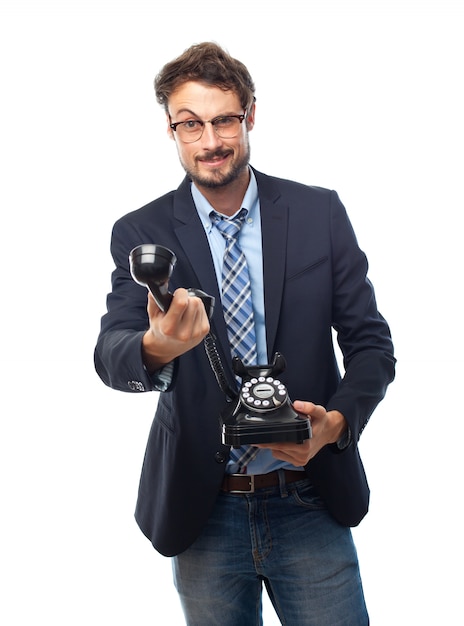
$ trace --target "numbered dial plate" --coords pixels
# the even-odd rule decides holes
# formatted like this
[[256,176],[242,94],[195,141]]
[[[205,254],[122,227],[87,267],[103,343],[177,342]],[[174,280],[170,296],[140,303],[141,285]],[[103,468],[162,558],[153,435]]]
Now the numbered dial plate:
[[264,377],[253,378],[243,384],[240,394],[242,403],[254,411],[260,412],[264,412],[279,408],[283,404],[287,401],[288,396],[286,387],[280,381],[269,376]]

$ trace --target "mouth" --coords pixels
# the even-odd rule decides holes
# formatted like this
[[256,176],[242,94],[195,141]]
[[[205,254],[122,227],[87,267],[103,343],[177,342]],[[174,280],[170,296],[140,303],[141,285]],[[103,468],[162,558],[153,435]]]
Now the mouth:
[[220,151],[222,152],[207,153],[197,158],[196,160],[203,165],[208,166],[206,167],[216,168],[224,165],[231,155],[232,153],[228,151],[224,152]]

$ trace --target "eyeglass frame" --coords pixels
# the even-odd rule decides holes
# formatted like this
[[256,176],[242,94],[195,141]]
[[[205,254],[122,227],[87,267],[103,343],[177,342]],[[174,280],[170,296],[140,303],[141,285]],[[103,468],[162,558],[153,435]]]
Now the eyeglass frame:
[[202,128],[200,136],[198,138],[191,141],[187,141],[180,139],[185,143],[193,143],[200,140],[203,135],[206,123],[211,123],[216,133],[219,137],[227,139],[232,139],[238,135],[234,135],[231,137],[221,137],[217,132],[215,125],[218,120],[225,118],[234,118],[239,120],[241,125],[247,115],[246,109],[243,114],[219,115],[209,120],[204,121],[199,119],[194,118],[194,120],[190,119],[178,122],[170,122],[169,127],[176,133],[178,125],[184,124],[190,121],[195,121],[200,123]]

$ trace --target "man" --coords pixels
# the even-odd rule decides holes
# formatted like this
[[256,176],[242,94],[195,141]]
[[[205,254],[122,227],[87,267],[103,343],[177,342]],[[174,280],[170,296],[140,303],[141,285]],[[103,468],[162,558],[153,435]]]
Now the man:
[[[394,375],[395,362],[389,328],[377,308],[364,254],[359,249],[346,212],[335,192],[270,177],[250,168],[248,135],[255,123],[254,84],[245,66],[213,43],[194,45],[162,69],[155,82],[158,101],[165,109],[168,131],[187,175],[179,188],[115,222],[110,246],[115,263],[112,286],[95,353],[96,370],[106,384],[118,390],[138,392],[154,390],[161,391],[145,455],[136,510],[137,523],[159,552],[173,557],[174,577],[188,625],[261,625],[261,594],[263,581],[281,622],[295,626],[369,623],[350,526],[357,525],[368,511],[369,490],[358,450],[359,436]],[[230,224],[237,215],[241,218],[237,244],[247,263],[253,310],[248,316],[254,354],[249,363],[269,363],[277,351],[284,355],[287,366],[281,377],[296,410],[310,419],[313,437],[302,442],[259,444],[244,449],[250,459],[245,467],[221,440],[220,414],[226,404],[201,342],[210,330],[215,337],[230,387],[236,384],[230,360],[239,345],[228,339],[229,315],[225,293],[235,283],[225,271],[230,246],[219,226]],[[169,284],[174,298],[165,313],[146,290],[131,278],[128,260],[131,249],[150,242],[172,249],[178,259]],[[215,297],[216,305],[210,322],[201,299],[188,294],[186,288],[198,288]],[[337,332],[346,370],[340,378],[332,343],[332,327]]]

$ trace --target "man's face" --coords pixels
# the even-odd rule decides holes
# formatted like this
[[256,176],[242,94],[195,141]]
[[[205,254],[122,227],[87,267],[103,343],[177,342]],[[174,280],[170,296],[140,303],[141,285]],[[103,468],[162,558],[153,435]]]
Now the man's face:
[[[254,107],[240,126],[238,133],[235,137],[226,139],[218,136],[212,124],[205,124],[201,138],[192,143],[184,143],[176,133],[169,128],[169,132],[176,142],[178,152],[181,163],[187,173],[197,186],[212,189],[220,188],[240,179],[248,180],[248,165],[250,154],[248,135],[254,124]],[[170,95],[168,106],[169,114],[167,123],[191,120],[209,121],[219,116],[244,114],[238,97],[235,93],[194,81],[183,84]]]

